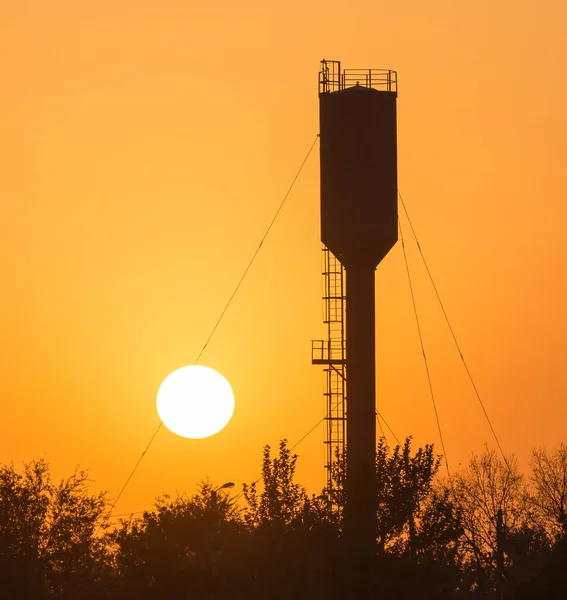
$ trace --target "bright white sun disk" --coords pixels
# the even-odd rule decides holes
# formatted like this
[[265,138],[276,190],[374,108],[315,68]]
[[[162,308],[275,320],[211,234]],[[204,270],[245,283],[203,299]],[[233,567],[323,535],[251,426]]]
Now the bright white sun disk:
[[231,418],[234,410],[234,395],[231,387],[227,380],[218,372],[208,367],[193,365],[180,368],[168,375],[162,383],[157,394],[157,408],[158,414],[163,423],[169,430],[178,435],[187,438],[199,439],[211,436],[219,432],[227,425]]

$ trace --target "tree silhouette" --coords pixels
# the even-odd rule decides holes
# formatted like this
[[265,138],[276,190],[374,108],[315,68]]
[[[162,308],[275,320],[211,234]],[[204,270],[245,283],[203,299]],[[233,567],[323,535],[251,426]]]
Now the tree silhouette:
[[94,594],[93,581],[103,562],[104,546],[100,538],[95,537],[95,533],[102,524],[102,517],[106,507],[105,494],[92,495],[88,493],[88,477],[85,471],[76,470],[72,475],[56,484],[52,481],[48,465],[44,460],[37,460],[24,465],[23,473],[16,472],[13,465],[0,467],[0,589],[4,597],[23,599],[32,598],[37,599],[55,596],[62,598],[72,598]]
[[243,494],[247,504],[244,513],[245,520],[249,526],[256,526],[268,524],[291,525],[301,522],[309,508],[309,500],[305,489],[294,481],[298,455],[291,453],[287,446],[287,440],[280,440],[278,455],[272,458],[271,453],[271,446],[264,446],[261,473],[262,492],[258,492],[258,482],[243,485]]
[[243,494],[247,505],[244,511],[244,517],[250,533],[250,543],[249,567],[252,575],[249,591],[251,597],[266,598],[288,598],[307,599],[318,597],[334,598],[340,588],[340,583],[335,576],[341,572],[337,567],[339,561],[338,528],[324,518],[320,498],[309,497],[303,487],[295,482],[297,455],[290,452],[286,440],[281,440],[277,455],[273,456],[270,446],[264,447],[260,481],[243,486]]
[[532,473],[531,478],[534,490],[532,497],[532,501],[541,515],[543,521],[546,525],[546,530],[551,539],[555,542],[567,537],[567,447],[563,444],[551,455],[543,448],[534,449],[532,453],[531,464]]
[[456,474],[452,479],[449,490],[459,508],[462,527],[463,557],[467,587],[486,593],[495,590],[500,594],[508,593],[532,576],[546,547],[542,528],[533,509],[525,477],[519,472],[515,458],[509,457],[505,463],[495,451],[487,448],[482,455],[471,457],[467,470]]
[[[461,530],[458,512],[447,491],[434,482],[439,469],[441,457],[435,454],[433,444],[412,451],[412,438],[408,437],[403,444],[390,448],[384,438],[379,438],[376,453],[377,509],[377,561],[379,592],[382,596],[391,597],[396,594],[411,597],[416,594],[423,595],[426,585],[435,591],[435,598],[441,598],[455,589],[459,579],[459,538]],[[346,457],[337,453],[334,464],[332,484],[324,490],[319,500],[323,518],[332,523],[337,523],[340,530],[344,497],[344,483],[346,476]]]
[[[122,520],[109,532],[102,523],[106,505],[104,494],[90,495],[86,473],[79,470],[57,484],[52,481],[47,464],[42,460],[26,464],[20,474],[11,466],[0,467],[0,599],[149,600],[186,597],[195,600],[314,599],[345,600],[353,574],[342,536],[342,511],[346,473],[344,456],[336,456],[333,485],[312,497],[295,479],[298,458],[282,439],[275,453],[268,446],[264,447],[259,482],[243,486],[244,505],[209,482],[202,482],[196,495],[161,496],[141,517]],[[565,534],[566,458],[564,445],[550,455],[543,449],[533,451],[531,478],[522,476],[512,458],[505,462],[488,449],[444,484],[437,479],[441,460],[431,444],[413,450],[411,437],[391,449],[382,438],[376,448],[377,518],[375,570],[376,597],[408,600],[416,598],[444,600],[485,596],[501,600],[562,600],[567,597],[567,538]]]
[[400,593],[407,597],[422,596],[428,589],[435,598],[441,598],[454,589],[458,578],[458,542],[460,531],[457,512],[449,495],[434,482],[441,464],[441,457],[435,454],[434,445],[428,444],[412,452],[412,437],[407,437],[403,444],[390,449],[383,437],[379,441],[376,454],[376,473],[378,493],[377,511],[378,529],[377,534],[380,580],[387,594]]
[[204,481],[194,496],[180,495],[174,498],[166,495],[156,500],[155,510],[145,512],[141,518],[122,521],[111,537],[114,548],[115,564],[118,576],[119,597],[134,598],[193,597],[208,598],[227,577],[227,570],[235,571],[239,558],[238,551],[245,545],[241,539],[244,528],[234,501],[228,495],[214,492],[214,486]]

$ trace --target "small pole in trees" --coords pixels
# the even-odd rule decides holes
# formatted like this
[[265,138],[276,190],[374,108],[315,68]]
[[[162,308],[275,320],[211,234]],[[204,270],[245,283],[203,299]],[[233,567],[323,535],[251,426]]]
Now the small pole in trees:
[[[214,581],[218,575],[217,560],[219,552],[217,548],[217,536],[218,532],[217,530],[219,517],[218,504],[218,498],[217,494],[221,489],[232,488],[235,484],[232,482],[227,482],[221,486],[212,490],[211,493],[211,504],[213,519],[213,530],[211,536],[211,571],[212,581]],[[212,588],[209,596],[209,600],[214,600],[214,594]]]
[[504,568],[504,538],[503,515],[502,510],[498,509],[496,517],[496,586],[497,590],[501,595],[502,587]]

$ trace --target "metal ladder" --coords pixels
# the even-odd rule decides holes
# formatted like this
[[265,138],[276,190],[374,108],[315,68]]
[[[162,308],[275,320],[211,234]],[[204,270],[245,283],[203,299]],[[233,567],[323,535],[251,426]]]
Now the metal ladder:
[[312,347],[312,364],[325,364],[326,384],[324,395],[326,399],[326,438],[325,443],[327,447],[327,486],[330,491],[333,487],[334,471],[337,451],[341,457],[344,453],[346,441],[346,359],[345,336],[345,268],[327,247],[323,247],[324,322],[327,326],[327,339],[314,341]]

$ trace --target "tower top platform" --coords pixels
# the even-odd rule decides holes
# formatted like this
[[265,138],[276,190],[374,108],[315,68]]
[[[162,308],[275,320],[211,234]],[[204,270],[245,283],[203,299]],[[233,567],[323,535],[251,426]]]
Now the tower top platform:
[[319,75],[319,95],[327,93],[337,92],[352,87],[359,86],[397,94],[397,72],[392,70],[382,69],[347,69],[341,70],[341,65],[340,61],[336,61],[322,60]]

